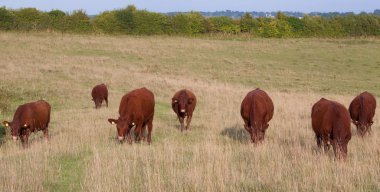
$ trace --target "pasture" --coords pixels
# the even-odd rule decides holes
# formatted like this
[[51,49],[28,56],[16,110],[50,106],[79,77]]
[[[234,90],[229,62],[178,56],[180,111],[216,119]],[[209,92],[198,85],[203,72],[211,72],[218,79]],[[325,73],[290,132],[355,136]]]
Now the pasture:
[[[352,124],[352,138],[348,145],[348,159],[345,163],[335,161],[332,149],[326,156],[317,149],[310,118],[311,106],[322,97],[339,101],[347,107],[355,96],[365,90],[374,93],[380,102],[380,39],[271,39],[229,40],[159,36],[89,36],[40,33],[0,33],[0,94],[1,120],[11,120],[18,105],[43,98],[52,105],[51,122],[49,126],[50,141],[43,140],[42,131],[31,135],[29,148],[24,150],[19,142],[10,140],[9,129],[0,146],[0,191],[380,191],[380,110],[376,110],[372,136],[361,139],[356,134],[356,127]],[[127,91],[145,86],[154,92],[156,103],[151,146],[145,143],[119,144],[116,140],[116,128],[108,123],[107,118],[117,118],[120,99]],[[274,102],[275,112],[265,136],[264,144],[256,147],[251,143],[240,116],[240,104],[247,92],[258,87],[266,91]],[[182,134],[179,130],[179,123],[170,106],[171,98],[176,91],[183,88],[191,89],[196,95],[198,102],[193,117],[191,130]],[[91,88],[98,83],[106,83],[109,90],[109,107],[95,110],[91,97]]]

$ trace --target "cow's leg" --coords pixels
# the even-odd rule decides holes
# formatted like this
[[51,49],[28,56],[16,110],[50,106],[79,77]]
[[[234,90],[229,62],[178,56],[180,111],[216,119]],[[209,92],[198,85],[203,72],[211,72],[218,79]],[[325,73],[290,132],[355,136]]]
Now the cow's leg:
[[136,143],[140,141],[141,137],[140,139],[140,133],[142,130],[142,125],[141,124],[137,124],[134,130],[135,137],[135,141]]
[[316,140],[318,148],[321,148],[322,146],[322,137],[318,134],[316,134]]
[[127,129],[127,135],[126,133],[127,137],[127,142],[130,144],[132,144],[132,140],[130,132],[130,128],[128,131]]
[[153,117],[148,121],[147,126],[148,124],[148,139],[147,139],[149,146],[151,143],[151,134],[153,126],[153,125],[152,121],[153,123]]
[[140,133],[141,137],[142,140],[145,141],[145,136],[146,124],[144,123],[143,125]]
[[249,122],[250,121],[244,120],[244,127],[251,135],[252,130],[250,125]]
[[190,131],[190,125],[192,118],[192,114],[190,114],[187,116],[186,123],[186,130],[188,130],[189,129]]
[[178,117],[180,122],[181,128],[181,133],[183,131],[184,125],[184,118],[180,116]]
[[108,97],[105,97],[106,107],[108,107]]
[[27,129],[22,131],[21,130],[21,134],[20,136],[23,148],[28,148],[28,140],[30,133],[29,129]]
[[43,129],[43,133],[46,140],[50,139],[49,138],[47,125],[45,129]]
[[343,159],[342,158],[342,152],[341,147],[339,141],[338,143],[335,139],[331,141],[331,143],[333,147],[334,153],[337,160]]

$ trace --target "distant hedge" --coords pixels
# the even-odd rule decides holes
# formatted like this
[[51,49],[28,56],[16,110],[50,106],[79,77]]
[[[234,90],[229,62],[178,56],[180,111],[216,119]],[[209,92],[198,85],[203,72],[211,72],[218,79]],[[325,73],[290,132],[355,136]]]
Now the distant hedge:
[[58,10],[53,10],[49,12],[43,12],[33,8],[26,8],[13,10],[0,7],[0,30],[29,31],[52,31],[74,33],[93,33],[116,34],[153,35],[159,34],[174,35],[222,34],[241,34],[250,35],[254,37],[274,37],[278,38],[297,37],[338,37],[361,36],[376,36],[380,35],[380,17],[372,14],[366,14],[323,17],[319,16],[306,16],[299,18],[287,16],[281,12],[277,13],[276,17],[272,18],[254,18],[249,14],[245,14],[239,19],[233,19],[229,17],[222,16],[218,17],[205,17],[197,12],[192,12],[184,14],[169,15],[142,10],[138,10],[132,5],[122,9],[103,12],[95,17],[91,18],[83,11],[79,10],[68,13]]

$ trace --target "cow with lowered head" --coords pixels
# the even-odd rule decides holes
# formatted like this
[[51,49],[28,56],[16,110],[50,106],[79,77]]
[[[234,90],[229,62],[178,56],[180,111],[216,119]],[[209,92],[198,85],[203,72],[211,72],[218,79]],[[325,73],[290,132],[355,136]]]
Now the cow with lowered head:
[[261,143],[264,139],[265,133],[269,126],[268,122],[272,119],[274,111],[274,107],[273,103],[271,99],[266,92],[258,88],[249,92],[243,100],[241,104],[241,115],[244,121],[244,128],[249,132],[252,142],[257,144]]
[[336,158],[339,159],[346,159],[347,153],[347,145],[351,138],[350,116],[347,109],[341,104],[337,102],[328,100],[324,98],[322,98],[313,105],[311,115],[312,123],[312,127],[315,133],[317,145],[320,149],[323,141],[324,149],[326,153],[329,149],[330,144],[332,144]]
[[148,126],[148,138],[147,140],[150,145],[151,141],[151,134],[153,126],[153,121],[155,102],[153,93],[149,90],[145,87],[138,89],[136,89],[124,95],[121,100],[119,107],[119,119],[107,119],[112,124],[116,124],[118,140],[121,142],[123,142],[126,136],[129,144],[132,144],[132,141],[130,131],[134,127],[135,140],[137,143],[141,139],[145,140],[145,127]]
[[371,126],[373,123],[373,118],[375,114],[376,106],[376,100],[374,96],[371,93],[367,92],[363,92],[354,98],[349,107],[349,110],[352,121],[356,126],[359,134],[360,136],[364,136],[366,132],[371,133]]
[[95,108],[100,108],[104,99],[105,103],[106,101],[106,105],[108,108],[108,90],[106,85],[104,84],[98,84],[100,85],[96,85],[92,90],[91,94],[92,96],[92,100],[93,100],[95,104]]
[[43,100],[39,100],[39,101],[28,103],[18,106],[13,118],[12,122],[4,121],[3,123],[5,127],[10,127],[13,140],[21,139],[22,144],[24,148],[28,147],[28,139],[30,134],[37,131],[42,130],[44,134],[45,138],[48,138],[48,125],[50,121],[50,116],[51,108],[50,104]]
[[[181,91],[176,92],[172,98],[172,108],[175,113],[176,113],[181,125],[181,130],[182,132],[184,128],[184,126],[186,130],[190,129],[190,125],[193,114],[196,104],[196,98],[194,94],[190,91],[186,89],[179,90]],[[185,126],[184,125],[184,120],[186,117],[186,126]]]

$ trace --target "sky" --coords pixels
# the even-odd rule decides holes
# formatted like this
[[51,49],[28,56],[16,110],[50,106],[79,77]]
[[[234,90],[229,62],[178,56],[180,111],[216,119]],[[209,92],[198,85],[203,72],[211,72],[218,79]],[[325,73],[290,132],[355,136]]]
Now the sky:
[[221,11],[225,10],[240,11],[297,11],[309,13],[314,11],[323,12],[352,12],[359,13],[363,11],[368,12],[372,12],[376,9],[380,9],[380,0],[186,0],[105,0],[0,0],[0,7],[3,6],[14,9],[29,7],[34,7],[40,10],[47,11],[54,9],[59,9],[68,12],[80,9],[85,10],[87,14],[94,15],[107,10],[123,8],[131,4],[135,5],[139,9],[145,9],[149,11],[159,12],[190,11]]

